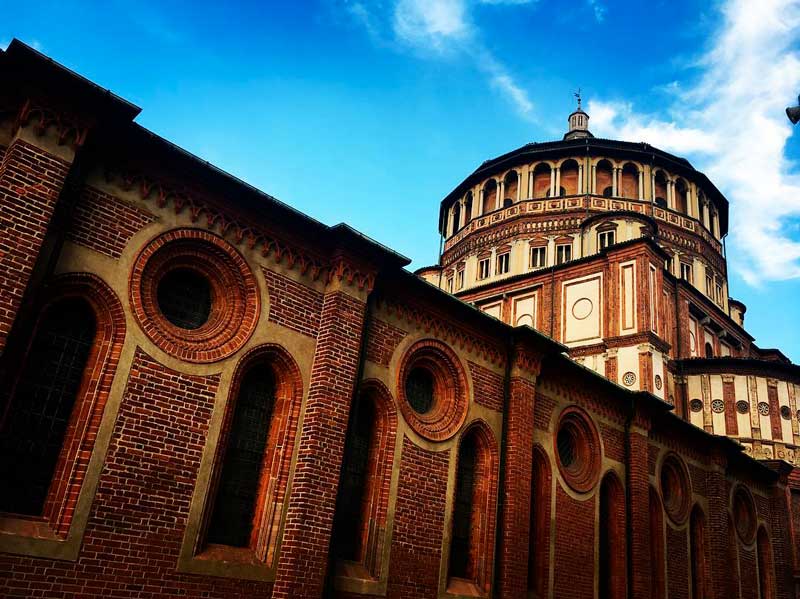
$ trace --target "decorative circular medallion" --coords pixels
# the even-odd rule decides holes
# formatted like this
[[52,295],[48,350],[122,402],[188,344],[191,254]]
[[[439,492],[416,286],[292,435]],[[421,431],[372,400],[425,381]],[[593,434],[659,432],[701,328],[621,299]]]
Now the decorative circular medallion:
[[736,409],[739,414],[745,414],[749,413],[750,408],[750,404],[746,401],[742,400],[736,401]]
[[688,516],[691,500],[691,487],[687,469],[682,460],[675,453],[670,453],[665,458],[661,466],[660,481],[661,490],[665,511],[674,522],[680,524],[684,522]]
[[576,301],[573,305],[572,310],[572,314],[575,319],[579,320],[583,320],[589,317],[593,310],[593,303],[587,298],[581,298]]
[[703,408],[703,404],[702,400],[695,398],[690,401],[690,410],[693,412],[701,412]]
[[419,341],[410,347],[402,358],[398,374],[397,392],[400,409],[406,421],[416,433],[425,438],[434,441],[443,441],[455,435],[465,420],[468,409],[468,398],[466,377],[460,361],[454,352],[446,345],[436,340],[427,339]]
[[734,524],[737,533],[742,542],[749,545],[754,539],[756,528],[756,512],[753,498],[749,491],[744,487],[739,485],[734,493],[732,510],[734,519]]
[[663,386],[663,382],[661,376],[659,375],[655,375],[655,386],[657,390],[661,390]]
[[599,478],[601,463],[600,441],[596,428],[588,415],[581,409],[573,406],[565,409],[560,416],[554,441],[557,464],[564,479],[569,486],[576,491],[581,493],[590,491],[595,485]]
[[780,409],[780,413],[782,417],[783,418],[787,420],[791,419],[791,411],[789,407],[790,406],[782,405]]
[[260,313],[260,296],[256,280],[241,254],[223,239],[209,232],[195,229],[176,229],[155,238],[142,250],[134,263],[130,278],[130,298],[132,310],[145,334],[162,350],[183,360],[198,363],[215,362],[237,351],[253,333]]
[[628,371],[623,376],[622,382],[623,380],[624,385],[629,386],[633,386],[636,382],[637,378],[635,373]]
[[725,409],[724,401],[720,399],[714,399],[711,403],[711,408],[714,413],[723,413]]
[[759,402],[757,407],[759,415],[765,416],[769,415],[770,411],[770,408],[768,403],[764,402]]

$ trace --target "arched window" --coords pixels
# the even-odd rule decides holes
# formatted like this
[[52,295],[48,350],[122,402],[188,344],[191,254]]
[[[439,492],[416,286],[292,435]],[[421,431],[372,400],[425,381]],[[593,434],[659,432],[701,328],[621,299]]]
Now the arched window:
[[595,189],[606,197],[611,197],[613,192],[613,168],[610,162],[606,160],[602,160],[597,163],[595,170]]
[[540,163],[535,167],[533,175],[533,198],[543,198],[548,197],[551,189],[551,169],[549,165],[545,163]]
[[472,191],[468,191],[466,195],[464,201],[464,223],[465,225],[469,223],[472,217],[473,201],[473,196]]
[[536,448],[533,455],[531,487],[531,499],[529,545],[528,588],[536,599],[542,599],[546,596],[548,580],[548,572],[547,561],[549,556],[551,477],[549,462],[542,448]]
[[504,192],[503,205],[506,206],[513,204],[517,197],[519,184],[519,177],[516,171],[512,170],[507,173],[504,179]]
[[706,599],[709,597],[708,590],[708,572],[705,531],[705,518],[701,509],[695,505],[690,518],[690,559],[692,599]]
[[765,528],[761,526],[758,531],[757,538],[758,567],[759,575],[759,587],[761,599],[775,599],[775,589],[774,566],[770,544]]
[[626,593],[625,524],[625,512],[624,491],[618,478],[612,473],[608,473],[602,482],[600,491],[599,542],[599,599],[623,599]]
[[623,197],[631,199],[639,199],[639,172],[636,166],[631,163],[626,163],[621,171],[620,194]]
[[255,522],[256,504],[265,458],[265,453],[276,395],[276,382],[270,366],[264,363],[256,363],[250,367],[241,380],[234,408],[233,415],[207,538],[207,543],[241,547],[254,547],[253,531],[258,528]]
[[448,579],[448,590],[457,594],[483,594],[489,588],[492,569],[491,559],[494,541],[494,507],[497,470],[496,449],[490,433],[482,424],[471,426],[463,435],[458,449],[455,492],[452,509]]
[[494,179],[489,179],[484,186],[483,191],[482,214],[486,214],[495,210],[497,203],[497,185]]
[[650,540],[651,586],[651,599],[665,599],[665,573],[666,569],[664,543],[663,508],[657,491],[651,486],[649,490],[649,518]]
[[35,516],[42,515],[68,428],[86,375],[86,369],[95,341],[97,325],[93,310],[83,299],[71,297],[50,305],[40,317],[22,369],[3,420],[0,436],[0,478],[3,482],[4,491],[0,495],[0,511]]
[[560,179],[563,192],[559,195],[577,195],[579,186],[578,181],[578,175],[579,171],[578,164],[575,160],[571,159],[562,163],[560,167]]
[[705,345],[705,357],[708,358],[713,358],[714,356],[714,352],[712,344],[710,342],[706,342]]
[[386,526],[386,519],[396,424],[396,418],[388,392],[381,384],[372,381],[365,384],[359,395],[344,463],[343,475],[341,479],[334,531],[334,554],[339,561],[337,568],[338,572],[346,575],[367,578],[376,578],[380,576],[381,553]]
[[453,221],[452,226],[452,233],[454,234],[460,230],[461,226],[461,205],[457,202],[453,208],[453,213],[452,217]]
[[683,214],[687,214],[688,198],[688,187],[686,183],[683,179],[678,179],[675,185],[675,210]]
[[667,208],[667,180],[663,171],[658,171],[654,177],[654,183],[655,187],[653,191],[654,198],[654,202],[658,207]]

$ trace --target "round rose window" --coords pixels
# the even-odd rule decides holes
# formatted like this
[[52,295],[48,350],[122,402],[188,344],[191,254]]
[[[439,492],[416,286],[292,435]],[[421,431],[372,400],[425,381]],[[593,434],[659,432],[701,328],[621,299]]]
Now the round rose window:
[[576,407],[572,407],[564,410],[560,416],[555,438],[555,449],[558,466],[565,481],[570,487],[579,492],[589,492],[595,485],[599,477],[601,462],[601,454],[599,437],[596,429],[589,416],[582,410]]
[[665,510],[672,520],[677,523],[684,522],[689,512],[691,496],[689,477],[684,464],[675,454],[669,454],[664,460],[661,468],[660,479],[661,491]]
[[159,308],[166,319],[179,328],[194,330],[199,328],[207,322],[211,311],[212,301],[212,291],[211,286],[207,278],[198,272],[184,268],[179,268],[165,274],[158,284],[157,293],[157,300]]
[[737,533],[743,543],[748,544],[752,542],[756,531],[756,515],[754,503],[751,494],[743,487],[739,486],[733,496],[733,510],[734,522]]

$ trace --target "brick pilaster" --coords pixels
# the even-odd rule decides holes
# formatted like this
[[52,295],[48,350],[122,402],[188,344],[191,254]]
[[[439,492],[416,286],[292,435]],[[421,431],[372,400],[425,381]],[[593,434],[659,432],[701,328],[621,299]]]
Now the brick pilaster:
[[731,588],[732,577],[729,572],[730,565],[727,558],[727,552],[717,548],[725,548],[731,536],[728,512],[728,488],[725,477],[726,459],[721,455],[714,455],[714,469],[706,476],[708,505],[706,539],[707,546],[706,555],[709,571],[709,583],[708,587],[711,591],[711,596],[720,599],[727,599],[735,594],[735,590]]
[[350,409],[359,366],[367,290],[358,291],[344,282],[344,277],[337,276],[330,282],[323,299],[318,339],[312,366],[295,470],[287,511],[286,522],[272,598],[296,599],[321,597],[325,580],[333,522]]
[[43,136],[41,143],[31,143],[37,140],[36,135],[17,135],[6,151],[0,164],[0,355],[5,348],[9,333],[15,320],[51,223],[57,202],[71,167],[72,159],[55,156],[43,148],[47,138]]
[[537,360],[518,347],[511,370],[506,429],[505,466],[504,477],[501,482],[504,504],[500,526],[500,543],[498,587],[497,596],[501,599],[512,599],[526,596],[528,578],[532,467],[533,450],[535,382],[539,367]]
[[635,420],[628,437],[629,451],[628,480],[626,481],[630,501],[629,526],[631,530],[629,551],[631,567],[629,585],[632,597],[638,599],[650,599],[652,580],[650,558],[650,522],[648,454],[648,434],[643,428],[644,423]]

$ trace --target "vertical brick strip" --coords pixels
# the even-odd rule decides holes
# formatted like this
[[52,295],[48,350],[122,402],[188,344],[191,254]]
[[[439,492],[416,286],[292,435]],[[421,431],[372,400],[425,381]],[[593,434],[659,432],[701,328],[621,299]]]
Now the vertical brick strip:
[[723,376],[723,399],[725,406],[725,412],[726,434],[735,436],[738,435],[738,426],[736,405],[735,388],[733,377]]
[[630,585],[633,597],[651,597],[652,565],[649,558],[651,549],[650,528],[650,499],[648,457],[648,437],[634,426],[628,437],[629,448],[628,487],[630,506],[630,526],[633,532],[630,536],[629,556],[631,560]]
[[504,496],[504,508],[500,531],[501,537],[498,595],[499,599],[511,599],[525,596],[527,591],[529,548],[533,444],[535,383],[520,377],[512,377],[510,384],[510,394],[507,417],[506,460],[502,492]]
[[70,164],[43,151],[23,140],[17,138],[7,149],[0,164],[0,355],[4,350],[9,332],[15,319],[53,215],[58,198],[70,168]]
[[358,369],[366,303],[337,289],[326,292],[323,301],[318,340],[316,347],[293,481],[291,491],[273,598],[297,599],[321,597],[326,573],[330,540],[349,415]]
[[706,539],[706,558],[710,581],[709,586],[712,590],[711,596],[720,599],[728,599],[730,595],[731,566],[728,562],[726,551],[722,550],[728,543],[732,532],[729,528],[730,522],[727,511],[728,503],[728,486],[725,479],[726,461],[723,455],[715,455],[714,460],[716,468],[707,474],[707,493],[708,505]]
[[771,425],[772,439],[776,441],[782,441],[782,431],[780,411],[777,388],[777,384],[772,384],[772,381],[768,381],[767,392],[769,405],[770,423]]

